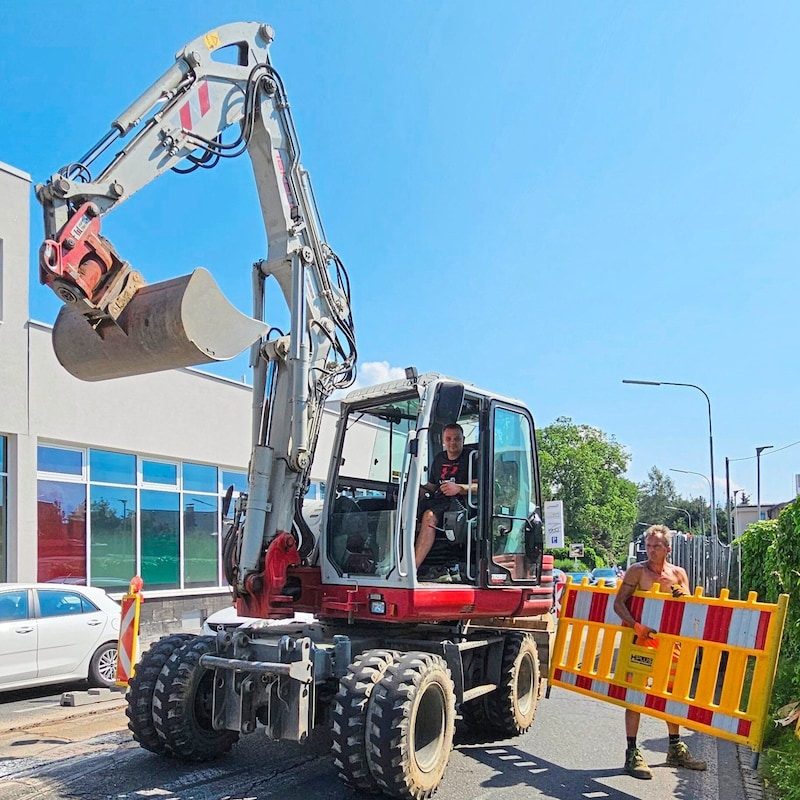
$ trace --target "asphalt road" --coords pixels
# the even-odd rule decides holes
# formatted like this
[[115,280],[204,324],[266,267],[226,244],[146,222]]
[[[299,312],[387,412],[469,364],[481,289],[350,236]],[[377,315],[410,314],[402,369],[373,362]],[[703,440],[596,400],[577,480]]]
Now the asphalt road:
[[[40,692],[19,700],[0,694],[0,800],[22,800],[68,798],[122,800],[157,797],[161,800],[248,800],[277,797],[282,799],[309,796],[342,800],[359,797],[338,780],[329,753],[330,742],[326,732],[317,732],[306,745],[269,741],[258,732],[242,739],[229,755],[206,765],[185,765],[159,758],[139,748],[129,737],[122,697],[69,709],[58,704],[60,696]],[[707,772],[680,771],[666,767],[666,728],[663,722],[643,717],[639,743],[655,774],[652,781],[638,781],[624,774],[621,768],[625,743],[621,708],[557,688],[550,698],[541,701],[533,727],[526,735],[507,741],[478,741],[459,726],[456,744],[445,778],[436,796],[440,800],[462,800],[466,797],[496,800],[551,799],[661,800],[672,797],[687,800],[754,800],[755,796],[743,785],[736,745],[688,731],[685,738],[696,755],[708,761]]]

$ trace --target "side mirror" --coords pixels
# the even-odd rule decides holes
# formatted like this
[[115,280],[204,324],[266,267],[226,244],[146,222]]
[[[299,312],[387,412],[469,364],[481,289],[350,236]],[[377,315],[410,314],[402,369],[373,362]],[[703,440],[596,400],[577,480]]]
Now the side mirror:
[[234,487],[231,483],[228,487],[224,496],[221,509],[222,511],[222,517],[223,519],[228,517],[231,504]]
[[527,518],[524,527],[525,553],[528,561],[535,569],[537,580],[541,579],[542,558],[544,553],[544,524],[537,508]]

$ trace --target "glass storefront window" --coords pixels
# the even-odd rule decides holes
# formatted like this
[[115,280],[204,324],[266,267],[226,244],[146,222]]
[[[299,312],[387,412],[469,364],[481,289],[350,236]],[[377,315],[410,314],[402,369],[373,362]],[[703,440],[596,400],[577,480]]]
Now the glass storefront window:
[[100,450],[89,450],[90,480],[96,482],[135,485],[136,481],[136,455]]
[[180,559],[179,536],[180,525],[179,512],[179,494],[175,492],[148,490],[142,490],[140,498],[141,506],[141,575],[145,587],[152,589],[170,589],[179,587],[180,575]]
[[43,472],[79,476],[83,476],[84,456],[83,451],[58,447],[38,445],[38,471]]
[[[228,485],[233,484],[237,493],[247,490],[247,473],[199,463],[161,460],[102,449],[84,449],[43,443],[38,446],[39,497],[38,501],[38,580],[67,579],[121,593],[137,573],[143,578],[146,589],[165,590],[221,585],[221,497]],[[7,480],[6,467],[7,439],[0,436],[0,581],[7,580]]]
[[66,580],[82,583],[86,583],[86,488],[85,484],[46,480],[38,480],[38,581]]
[[90,488],[90,520],[91,524],[90,571],[90,584],[115,591],[125,590],[136,573],[136,491],[132,488],[97,486],[93,484]]
[[216,493],[218,489],[217,469],[213,466],[189,463],[184,463],[182,468],[183,484],[183,488],[185,492],[197,492]]
[[228,471],[222,470],[222,488],[223,492],[227,490],[228,486],[233,485],[234,487],[234,491],[238,493],[247,492],[248,488],[247,473],[235,471]]
[[184,586],[189,587],[214,586],[219,584],[219,520],[218,499],[212,495],[200,495],[184,494]]
[[142,460],[142,479],[144,483],[155,484],[160,484],[170,486],[177,486],[177,464],[156,461]]

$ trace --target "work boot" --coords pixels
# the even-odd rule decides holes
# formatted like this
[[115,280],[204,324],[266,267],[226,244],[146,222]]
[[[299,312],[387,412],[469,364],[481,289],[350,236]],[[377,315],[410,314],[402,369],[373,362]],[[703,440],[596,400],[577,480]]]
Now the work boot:
[[667,765],[673,767],[680,767],[688,769],[702,771],[707,769],[706,762],[695,758],[690,752],[688,747],[685,742],[681,741],[676,744],[668,746]]
[[645,761],[639,748],[631,749],[627,750],[625,760],[624,771],[634,778],[646,780],[651,779],[653,775],[651,770]]

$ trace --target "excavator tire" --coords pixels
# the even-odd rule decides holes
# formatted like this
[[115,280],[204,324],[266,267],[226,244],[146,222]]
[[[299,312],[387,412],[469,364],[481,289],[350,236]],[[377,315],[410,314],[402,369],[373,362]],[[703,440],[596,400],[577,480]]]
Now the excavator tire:
[[175,634],[163,637],[152,645],[142,656],[136,667],[134,674],[131,678],[126,696],[127,705],[125,713],[129,720],[128,727],[135,741],[146,750],[161,755],[167,754],[163,740],[159,737],[153,722],[153,696],[156,681],[164,665],[173,652],[195,636],[192,634]]
[[538,702],[540,686],[540,670],[537,647],[534,639],[530,634],[511,633],[507,634],[503,652],[500,684],[497,689],[483,698],[490,729],[504,736],[515,736],[528,730],[533,722]]
[[455,692],[452,677],[444,659],[434,654],[413,651],[403,655],[386,669],[383,677],[374,689],[367,710],[368,747],[367,758],[371,773],[380,787],[392,797],[426,800],[436,791],[444,775],[453,745],[455,721]]
[[378,785],[372,775],[367,761],[366,718],[368,704],[374,688],[383,676],[386,670],[400,655],[395,651],[375,649],[364,652],[349,665],[347,673],[340,679],[339,688],[334,701],[331,718],[333,759],[340,778],[353,789],[370,792],[378,790]]
[[199,662],[202,655],[215,652],[215,637],[204,636],[194,638],[172,653],[162,669],[156,681],[153,699],[153,719],[156,730],[168,753],[181,761],[194,762],[210,761],[228,752],[239,737],[239,731],[215,730],[212,724],[213,690],[214,671],[202,667]]

